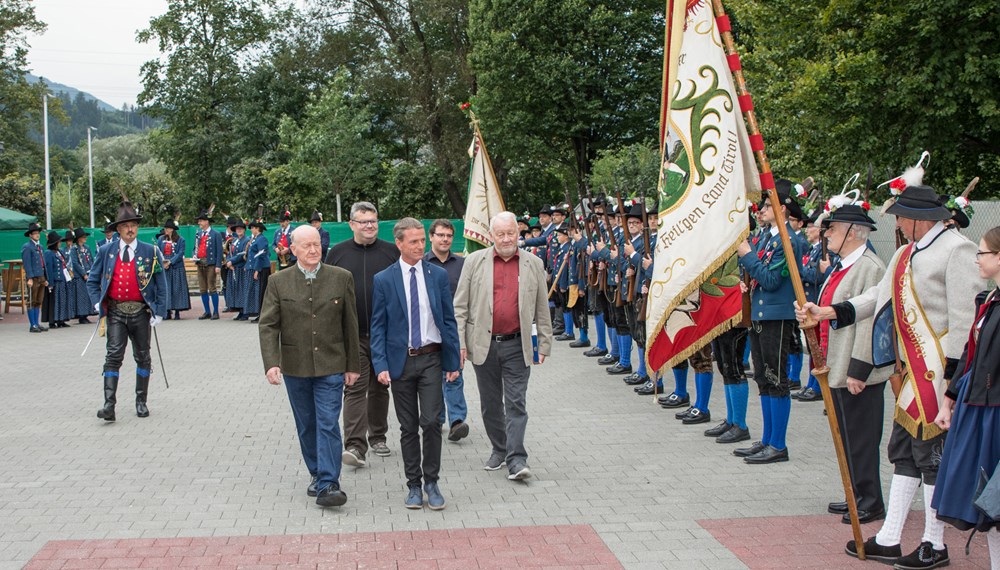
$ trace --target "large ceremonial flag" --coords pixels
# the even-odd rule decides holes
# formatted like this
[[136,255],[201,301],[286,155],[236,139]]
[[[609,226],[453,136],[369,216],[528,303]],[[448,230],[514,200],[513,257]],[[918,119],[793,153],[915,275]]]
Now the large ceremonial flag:
[[464,236],[466,240],[465,252],[470,253],[479,249],[490,246],[493,242],[490,236],[490,219],[505,209],[504,203],[496,177],[478,125],[474,121],[474,136],[468,151],[471,161],[466,212],[464,218]]
[[760,180],[729,65],[711,3],[697,0],[668,0],[661,112],[661,165],[658,189],[659,225],[647,310],[647,360],[654,370],[677,364],[742,319],[742,302],[736,246],[748,237],[750,200],[760,195]]

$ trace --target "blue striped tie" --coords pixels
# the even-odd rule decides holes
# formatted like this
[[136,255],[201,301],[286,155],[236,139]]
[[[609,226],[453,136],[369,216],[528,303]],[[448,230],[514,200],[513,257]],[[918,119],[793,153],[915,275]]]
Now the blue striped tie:
[[415,267],[410,267],[410,334],[411,348],[418,349],[422,347],[422,341],[420,333],[421,326],[418,288]]

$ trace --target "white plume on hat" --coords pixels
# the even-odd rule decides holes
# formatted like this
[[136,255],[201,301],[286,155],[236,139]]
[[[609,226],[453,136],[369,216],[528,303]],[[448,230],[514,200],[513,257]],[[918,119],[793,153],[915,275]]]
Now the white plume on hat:
[[861,200],[861,190],[855,187],[860,178],[860,173],[855,173],[844,186],[841,194],[835,195],[828,199],[825,205],[824,210],[816,219],[815,224],[819,225],[834,212],[841,207],[849,205],[855,205],[864,208],[866,203]]
[[920,157],[915,165],[907,168],[902,175],[879,184],[878,188],[889,184],[890,194],[890,198],[885,202],[880,210],[880,215],[884,215],[889,207],[895,202],[895,197],[900,195],[906,187],[922,185],[925,172],[925,159],[927,165],[929,165],[930,153],[926,150],[921,153]]

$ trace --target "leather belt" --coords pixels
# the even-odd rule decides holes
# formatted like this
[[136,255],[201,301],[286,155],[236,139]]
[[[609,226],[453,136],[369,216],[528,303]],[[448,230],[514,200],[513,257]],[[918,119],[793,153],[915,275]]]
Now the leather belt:
[[514,333],[501,335],[493,335],[493,342],[502,342],[512,340],[518,338],[522,336],[521,332]]
[[431,343],[417,349],[409,348],[407,352],[408,356],[416,356],[439,352],[442,350],[441,343]]
[[138,301],[119,301],[112,299],[108,299],[108,309],[125,315],[135,315],[140,313],[147,307],[146,303]]

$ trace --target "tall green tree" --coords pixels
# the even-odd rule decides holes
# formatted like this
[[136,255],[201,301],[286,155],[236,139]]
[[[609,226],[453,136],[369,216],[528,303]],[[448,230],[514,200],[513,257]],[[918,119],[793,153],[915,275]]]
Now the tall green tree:
[[239,101],[241,79],[255,61],[255,56],[287,19],[287,13],[276,0],[171,0],[166,13],[151,20],[148,28],[138,33],[139,42],[155,41],[163,55],[161,59],[148,61],[142,67],[144,89],[139,96],[139,105],[145,105],[152,116],[163,119],[166,125],[151,141],[156,152],[182,187],[184,203],[192,210],[214,201],[223,205],[233,198],[229,169],[240,160],[233,149],[232,109]]
[[[42,98],[48,87],[42,82],[31,84],[26,80],[28,44],[27,35],[44,33],[46,25],[36,18],[34,4],[27,0],[6,0],[0,3],[0,110],[0,141],[5,146],[0,154],[0,171],[4,174],[15,172],[24,174],[42,171],[42,147],[30,137],[36,126],[39,131],[42,123]],[[53,118],[59,118],[57,104],[50,110],[55,112]]]

